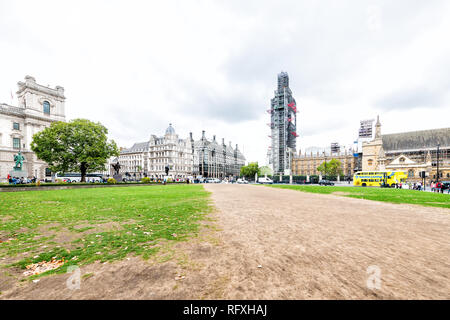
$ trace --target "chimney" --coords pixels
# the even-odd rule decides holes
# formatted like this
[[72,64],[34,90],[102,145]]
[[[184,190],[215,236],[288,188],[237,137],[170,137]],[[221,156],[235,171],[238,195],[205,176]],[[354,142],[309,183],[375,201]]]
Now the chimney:
[[193,140],[193,135],[191,131],[190,134],[190,140]]
[[205,130],[203,130],[202,133],[202,140],[205,140]]
[[224,138],[222,138],[222,145],[226,146],[225,145]]
[[213,135],[213,141],[216,141],[216,135]]
[[238,150],[238,144],[236,144],[236,150]]

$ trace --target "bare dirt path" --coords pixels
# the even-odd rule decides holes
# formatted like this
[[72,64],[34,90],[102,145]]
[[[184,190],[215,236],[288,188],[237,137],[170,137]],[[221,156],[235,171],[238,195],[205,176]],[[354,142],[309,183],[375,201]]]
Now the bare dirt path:
[[[256,186],[206,185],[220,211],[220,223],[223,227],[224,242],[231,246],[230,255],[231,280],[225,292],[225,298],[256,298],[279,299],[330,298],[450,298],[450,210],[406,205],[399,205],[326,195],[314,194]],[[371,290],[367,289],[367,279],[373,272],[367,273],[368,266],[377,266],[381,273],[381,290]]]
[[[212,200],[218,210],[213,216],[216,220],[212,226],[207,224],[199,237],[164,251],[171,259],[164,263],[164,255],[158,257],[158,261],[145,261],[135,258],[105,265],[95,264],[82,268],[83,279],[79,290],[69,290],[65,286],[68,275],[60,275],[43,278],[39,283],[29,283],[9,288],[0,295],[0,299],[56,299],[216,299],[405,299],[450,299],[450,210],[446,209],[394,204],[248,185],[209,184],[204,187],[212,193]],[[380,289],[368,289],[367,284],[368,277],[375,276],[376,270],[380,270]]]

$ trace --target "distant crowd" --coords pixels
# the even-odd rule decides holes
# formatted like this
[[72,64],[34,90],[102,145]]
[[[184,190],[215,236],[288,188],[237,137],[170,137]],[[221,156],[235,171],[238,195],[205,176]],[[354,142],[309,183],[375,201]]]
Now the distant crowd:
[[8,174],[7,179],[10,185],[11,184],[20,184],[35,183],[37,179],[33,176],[32,178],[14,177]]
[[[399,183],[395,185],[395,188],[400,189],[408,189],[412,190],[425,191],[427,187],[420,182],[417,183],[415,182],[413,183],[404,183],[406,184]],[[450,194],[450,189],[449,185],[447,185],[441,182],[437,181],[438,182],[432,181],[429,185],[431,192],[438,193],[444,193],[444,189],[445,190]]]

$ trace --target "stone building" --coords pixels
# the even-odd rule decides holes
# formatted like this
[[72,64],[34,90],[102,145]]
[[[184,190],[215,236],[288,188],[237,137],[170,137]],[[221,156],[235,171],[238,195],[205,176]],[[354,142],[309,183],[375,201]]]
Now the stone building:
[[197,176],[217,178],[235,177],[239,176],[241,167],[245,165],[245,158],[238,148],[237,144],[234,150],[230,141],[227,146],[223,138],[221,143],[217,143],[215,134],[210,142],[205,136],[205,131],[202,131],[202,136],[200,140],[194,141],[191,133],[190,138],[193,149],[192,151],[193,155],[193,175]]
[[363,144],[362,149],[362,171],[404,171],[408,176],[408,181],[415,182],[421,181],[420,172],[425,171],[427,176],[426,181],[429,182],[436,179],[437,169],[437,147],[439,143],[439,175],[441,180],[450,180],[450,128],[436,129],[381,135],[381,124],[378,117],[376,125],[375,138],[371,141]]
[[193,163],[191,139],[180,139],[170,123],[164,136],[158,137],[155,135],[151,135],[149,141],[134,144],[131,148],[121,150],[118,160],[121,166],[121,174],[133,179],[139,179],[143,177],[158,178],[162,178],[166,175],[165,170],[166,164],[170,167],[169,176],[175,179],[179,178],[184,179],[192,174]]
[[292,174],[295,175],[309,176],[314,175],[318,175],[322,174],[316,169],[325,161],[329,161],[332,159],[338,159],[341,163],[341,167],[343,174],[346,178],[353,176],[355,170],[356,160],[352,152],[346,150],[337,153],[315,152],[301,154],[301,151],[299,151],[298,156],[294,157],[292,161]]
[[34,176],[38,179],[45,179],[48,172],[46,163],[38,159],[35,154],[31,151],[30,146],[34,134],[49,126],[56,121],[65,121],[65,103],[64,88],[60,86],[52,88],[38,84],[34,78],[30,76],[26,76],[24,82],[18,82],[18,91],[16,92],[18,100],[18,106],[12,106],[4,103],[0,104],[0,181],[6,181],[7,176],[14,166],[14,155],[20,151],[25,158],[23,166],[30,178]]

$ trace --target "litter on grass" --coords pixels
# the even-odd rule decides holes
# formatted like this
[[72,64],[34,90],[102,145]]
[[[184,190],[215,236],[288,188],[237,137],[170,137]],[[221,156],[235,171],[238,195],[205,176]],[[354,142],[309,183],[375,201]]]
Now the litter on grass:
[[26,270],[23,274],[26,276],[37,275],[43,273],[47,271],[56,269],[60,267],[65,263],[64,258],[60,260],[53,259],[49,262],[43,261],[26,266],[27,272]]

